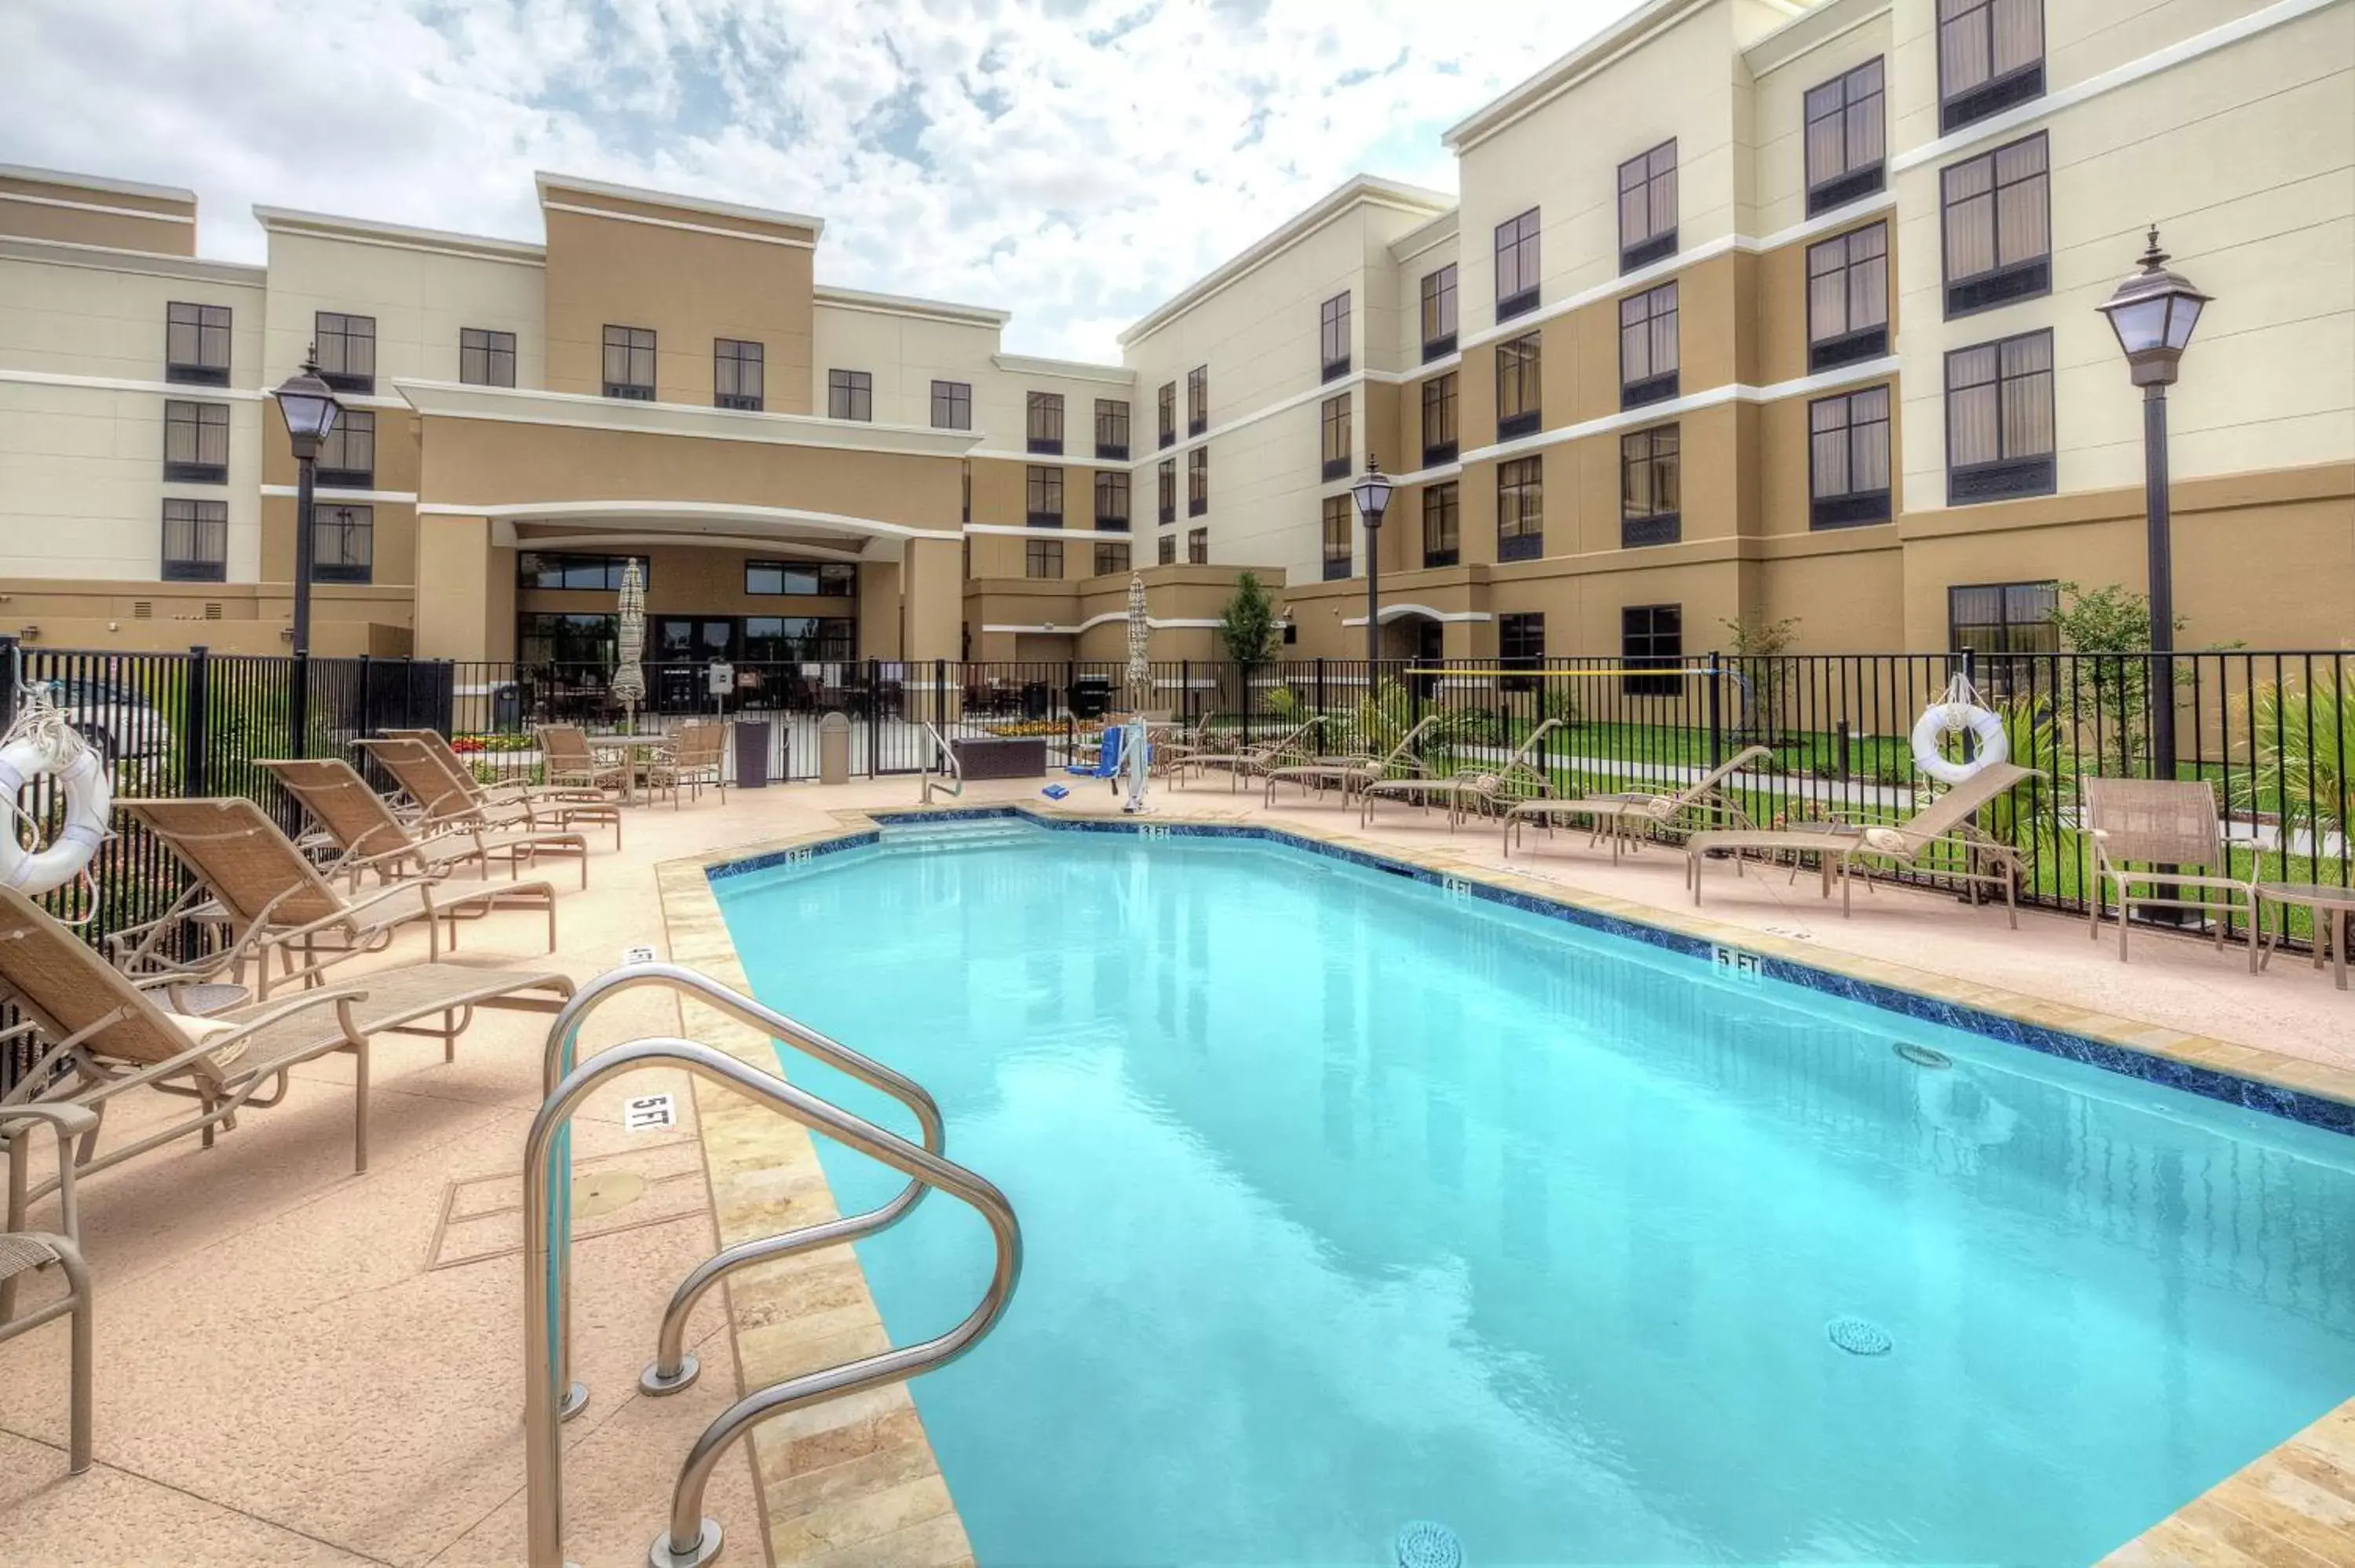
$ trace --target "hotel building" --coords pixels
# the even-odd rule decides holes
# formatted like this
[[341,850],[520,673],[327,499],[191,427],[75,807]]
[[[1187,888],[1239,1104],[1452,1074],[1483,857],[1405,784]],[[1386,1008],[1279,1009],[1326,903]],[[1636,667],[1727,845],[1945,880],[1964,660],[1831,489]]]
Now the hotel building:
[[1371,457],[1400,480],[1380,541],[1385,649],[1401,657],[1693,653],[1724,642],[1729,620],[1793,620],[1804,652],[2049,646],[2056,583],[2143,585],[2142,400],[2097,305],[2136,262],[2148,224],[2211,303],[2170,398],[2180,642],[2329,648],[2355,645],[2355,0],[1653,0],[1448,131],[1460,195],[1358,177],[1132,325],[1116,366],[1032,359],[1000,350],[1006,312],[815,284],[819,217],[542,174],[543,241],[529,244],[262,207],[266,266],[198,259],[191,192],[0,165],[0,627],[52,646],[282,649],[294,560],[294,465],[270,393],[312,351],[349,412],[319,461],[314,648],[532,662],[601,655],[623,558],[646,561],[656,658],[1114,658],[1130,570],[1146,576],[1162,655],[1209,657],[1217,609],[1246,566],[1275,586],[1299,656],[1363,651],[1366,543],[1346,488]]

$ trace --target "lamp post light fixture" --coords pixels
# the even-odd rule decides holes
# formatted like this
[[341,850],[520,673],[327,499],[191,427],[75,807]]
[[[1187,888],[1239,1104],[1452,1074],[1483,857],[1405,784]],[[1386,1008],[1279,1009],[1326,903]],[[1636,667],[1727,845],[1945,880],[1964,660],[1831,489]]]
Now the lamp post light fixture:
[[1393,481],[1380,471],[1374,453],[1369,449],[1366,471],[1351,486],[1350,493],[1365,526],[1367,546],[1367,651],[1369,694],[1374,691],[1380,652],[1379,599],[1379,533],[1393,488]]
[[2177,378],[2179,364],[2209,297],[2168,267],[2155,224],[2150,228],[2140,270],[2123,281],[2098,309],[2107,316],[2128,363],[2132,383],[2144,388],[2147,585],[2154,690],[2151,694],[2153,777],[2171,780],[2177,768],[2172,661],[2174,624],[2166,390]]
[[298,485],[291,652],[299,657],[309,652],[311,591],[315,544],[313,516],[315,460],[322,443],[335,429],[342,405],[318,374],[314,350],[306,358],[302,370],[280,386],[274,394],[289,432],[292,448],[298,465]]

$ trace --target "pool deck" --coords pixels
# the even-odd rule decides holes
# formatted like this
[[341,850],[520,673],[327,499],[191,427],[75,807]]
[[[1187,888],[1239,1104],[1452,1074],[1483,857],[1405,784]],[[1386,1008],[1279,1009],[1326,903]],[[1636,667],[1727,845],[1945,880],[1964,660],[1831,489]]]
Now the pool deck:
[[[350,1071],[341,1058],[298,1069],[287,1104],[244,1115],[210,1151],[187,1139],[86,1183],[82,1228],[98,1288],[97,1467],[65,1477],[64,1323],[0,1344],[0,1561],[70,1564],[202,1563],[237,1560],[454,1565],[522,1561],[521,1304],[514,1217],[521,1139],[536,1104],[543,1019],[483,1016],[446,1065],[430,1042],[387,1037],[375,1053],[374,1161],[365,1176],[349,1171]],[[1701,911],[1691,908],[1678,853],[1647,851],[1618,866],[1569,832],[1504,859],[1496,832],[1393,808],[1361,831],[1355,811],[1287,797],[1273,810],[1214,781],[1155,795],[1153,820],[1262,822],[1466,877],[2355,1102],[2355,998],[2293,956],[2252,980],[2238,951],[2138,932],[2126,966],[2079,920],[2027,911],[2011,932],[1999,911],[1911,890],[1880,889],[1844,922],[1806,875],[1713,874]],[[576,1371],[592,1388],[590,1410],[566,1429],[568,1555],[581,1564],[640,1563],[665,1514],[672,1470],[697,1433],[741,1390],[880,1348],[883,1331],[855,1260],[839,1249],[744,1273],[698,1308],[689,1337],[706,1368],[695,1388],[659,1401],[635,1388],[672,1282],[718,1245],[834,1213],[806,1134],[720,1090],[657,1070],[598,1092],[581,1118],[575,1254]],[[728,1562],[917,1566],[970,1562],[971,1551],[906,1390],[889,1388],[780,1418],[720,1465],[706,1508],[729,1527]],[[917,781],[900,778],[830,789],[799,786],[627,812],[628,848],[592,855],[591,888],[562,894],[558,967],[586,980],[640,942],[741,983],[703,866],[768,848],[840,836],[872,810],[913,808]],[[2114,1563],[2301,1567],[2355,1563],[2355,1401],[2119,1549]],[[658,991],[622,996],[592,1025],[582,1052],[675,1029],[773,1068],[769,1043]],[[1112,814],[1115,799],[1087,783],[1050,809],[1032,783],[975,784],[956,805],[1021,804],[1066,814]],[[536,919],[517,911],[465,928],[462,951],[541,961]],[[679,1125],[639,1133],[623,1128],[623,1098],[665,1090],[678,1096]],[[133,1096],[109,1115],[109,1141],[181,1107]],[[421,957],[422,938],[346,970]],[[890,1060],[890,1042],[853,1042]]]

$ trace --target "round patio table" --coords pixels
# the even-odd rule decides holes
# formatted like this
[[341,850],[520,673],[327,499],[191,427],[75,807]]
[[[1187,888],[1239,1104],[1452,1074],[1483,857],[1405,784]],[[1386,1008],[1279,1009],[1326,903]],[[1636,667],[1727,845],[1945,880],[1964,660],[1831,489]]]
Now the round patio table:
[[2268,901],[2282,906],[2278,931],[2264,940],[2261,966],[2269,964],[2275,947],[2287,936],[2289,906],[2306,906],[2313,914],[2316,937],[2312,962],[2318,969],[2327,948],[2332,955],[2334,986],[2342,991],[2348,989],[2348,950],[2351,938],[2355,938],[2355,888],[2276,882],[2260,882],[2254,885],[2258,910]]
[[666,743],[667,736],[607,736],[589,735],[585,738],[591,750],[602,755],[617,754],[621,762],[623,779],[620,803],[625,805],[634,804],[634,790],[642,762],[651,758],[652,753]]

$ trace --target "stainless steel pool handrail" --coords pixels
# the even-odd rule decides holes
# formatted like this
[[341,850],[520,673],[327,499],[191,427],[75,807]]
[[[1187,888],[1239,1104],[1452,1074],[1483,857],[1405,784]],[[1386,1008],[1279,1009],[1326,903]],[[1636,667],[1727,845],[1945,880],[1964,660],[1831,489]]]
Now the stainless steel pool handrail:
[[701,1515],[705,1489],[719,1457],[737,1437],[771,1417],[832,1398],[913,1377],[964,1354],[996,1325],[1018,1281],[1022,1254],[1018,1223],[1005,1195],[986,1180],[768,1073],[741,1064],[715,1048],[675,1036],[656,1036],[616,1046],[569,1072],[540,1107],[527,1134],[524,1156],[527,1352],[527,1560],[532,1568],[562,1566],[562,1469],[559,1409],[565,1370],[558,1358],[557,1311],[568,1287],[562,1247],[551,1245],[552,1159],[559,1139],[582,1100],[607,1079],[642,1067],[667,1064],[731,1087],[975,1209],[991,1227],[996,1255],[990,1285],[974,1311],[949,1330],[920,1344],[897,1348],[758,1389],[727,1409],[697,1438],[679,1471],[668,1529],[648,1549],[651,1568],[698,1568],[719,1555],[721,1527]]
[[[656,960],[621,967],[587,981],[551,1022],[543,1059],[543,1096],[549,1096],[576,1065],[578,1041],[585,1018],[607,999],[624,991],[652,984],[693,996],[726,1015],[900,1100],[916,1117],[926,1152],[944,1156],[944,1124],[932,1094],[911,1079],[691,968]],[[728,1247],[691,1270],[672,1295],[658,1332],[656,1359],[641,1373],[641,1390],[659,1396],[691,1385],[700,1368],[684,1351],[687,1320],[702,1295],[729,1274],[746,1266],[877,1234],[905,1217],[922,1198],[927,1186],[913,1179],[892,1199],[874,1210]],[[569,1420],[585,1406],[589,1391],[570,1379],[569,1297],[557,1304],[562,1418]],[[558,1154],[566,1163],[567,1180],[556,1192],[562,1212],[555,1221],[569,1269],[570,1214],[570,1132],[559,1140]]]
[[[965,783],[962,771],[962,765],[954,748],[935,724],[928,721],[922,726],[931,746],[927,752],[925,764],[921,773],[921,803],[929,805],[934,789],[953,798],[961,798]],[[946,775],[954,779],[954,788],[945,783],[935,784],[932,762],[935,756],[947,758]]]

